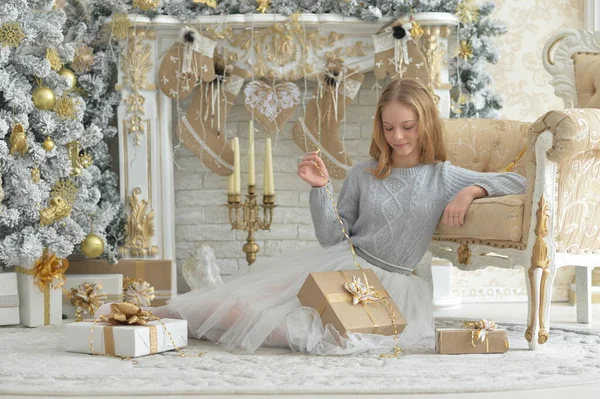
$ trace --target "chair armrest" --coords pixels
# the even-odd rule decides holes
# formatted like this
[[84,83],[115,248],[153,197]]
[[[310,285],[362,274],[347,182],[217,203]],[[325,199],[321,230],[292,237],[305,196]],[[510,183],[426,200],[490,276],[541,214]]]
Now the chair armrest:
[[532,124],[531,131],[535,138],[546,130],[550,131],[553,135],[553,141],[552,146],[546,153],[549,160],[556,163],[570,159],[584,152],[598,150],[600,150],[600,109],[568,109],[559,111],[549,111]]

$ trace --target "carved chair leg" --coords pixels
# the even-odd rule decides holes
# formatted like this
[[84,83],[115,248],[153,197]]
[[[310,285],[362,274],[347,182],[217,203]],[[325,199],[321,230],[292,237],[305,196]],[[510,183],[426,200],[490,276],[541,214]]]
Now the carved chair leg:
[[525,270],[525,274],[528,293],[528,304],[527,327],[525,334],[525,338],[529,343],[530,349],[535,349],[537,343],[538,327],[538,314],[537,310],[539,307],[539,286],[536,282],[536,278],[533,266]]
[[549,334],[550,312],[553,282],[555,274],[555,268],[551,264],[550,267],[543,269],[542,272],[540,284],[540,296],[539,319],[539,324],[538,343],[543,344],[547,341]]

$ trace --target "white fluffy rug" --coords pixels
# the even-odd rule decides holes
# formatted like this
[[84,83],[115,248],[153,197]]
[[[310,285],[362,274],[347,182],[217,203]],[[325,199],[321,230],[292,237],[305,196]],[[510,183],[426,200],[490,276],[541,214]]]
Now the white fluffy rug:
[[[374,355],[364,355],[349,357],[318,357],[292,353],[283,349],[264,349],[253,355],[229,354],[208,342],[191,340],[184,359],[172,352],[130,360],[121,360],[108,357],[69,353],[64,351],[64,325],[41,328],[0,327],[0,393],[43,395],[153,394],[157,395],[180,394],[250,393],[255,394],[290,393],[418,393],[495,391],[517,389],[545,388],[600,381],[600,335],[582,331],[552,328],[549,342],[538,351],[527,350],[523,326],[503,324],[508,331],[511,349],[508,353],[499,355],[439,355],[435,353],[433,337],[410,348],[404,348],[404,355],[395,359],[382,359]],[[438,326],[449,327],[452,321],[438,322]],[[208,352],[203,356],[197,356],[202,350]]]

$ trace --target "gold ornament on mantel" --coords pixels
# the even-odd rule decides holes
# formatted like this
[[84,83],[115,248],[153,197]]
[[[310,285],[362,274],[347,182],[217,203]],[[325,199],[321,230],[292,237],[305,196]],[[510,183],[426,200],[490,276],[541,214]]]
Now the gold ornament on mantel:
[[95,258],[99,256],[103,253],[104,249],[104,240],[99,236],[93,232],[90,232],[81,244],[81,251],[86,257],[91,258]]
[[132,5],[133,8],[137,8],[143,11],[156,11],[159,3],[159,0],[133,0]]
[[464,25],[477,22],[479,18],[479,8],[475,2],[475,0],[462,0],[456,7],[455,14],[460,20]]
[[49,206],[47,208],[40,210],[40,222],[41,226],[45,226],[70,215],[72,210],[72,205],[75,201],[78,189],[76,185],[70,180],[62,180],[57,182],[50,194]]
[[37,86],[34,90],[32,94],[32,99],[34,104],[38,109],[43,110],[51,110],[54,106],[56,101],[54,92],[50,88],[43,86]]
[[40,172],[38,167],[34,167],[31,172],[31,176],[32,180],[34,183],[38,183],[40,179]]
[[266,12],[270,4],[270,0],[257,0],[257,11],[264,13]]
[[56,49],[52,48],[48,48],[46,51],[46,55],[45,57],[49,62],[52,70],[56,71],[60,70],[63,66],[63,64],[58,53],[57,53]]
[[69,66],[78,74],[82,74],[88,71],[92,65],[94,61],[94,55],[92,49],[86,45],[82,45],[77,47],[75,51],[75,55],[73,60]]
[[25,36],[22,29],[20,24],[17,22],[6,22],[0,26],[0,42],[3,46],[14,47],[18,47],[21,43]]
[[43,143],[43,148],[48,152],[52,151],[55,147],[55,145],[51,137],[49,136],[47,136],[47,137]]
[[205,4],[205,5],[214,9],[217,5],[216,0],[193,0],[193,3],[198,4]]
[[61,68],[57,73],[61,76],[66,77],[69,79],[70,85],[70,89],[75,88],[77,81],[77,80],[76,76],[74,72],[66,68]]
[[28,151],[28,144],[26,135],[23,126],[18,122],[13,128],[10,139],[10,153],[13,157],[16,152],[17,152],[23,155]]
[[152,244],[152,238],[155,234],[154,227],[154,211],[148,207],[148,201],[144,200],[140,201],[139,196],[142,192],[141,188],[137,187],[133,189],[132,196],[128,197],[129,210],[130,210],[125,227],[125,242],[120,251],[129,256],[138,257],[148,256],[155,257],[158,253],[158,246]]

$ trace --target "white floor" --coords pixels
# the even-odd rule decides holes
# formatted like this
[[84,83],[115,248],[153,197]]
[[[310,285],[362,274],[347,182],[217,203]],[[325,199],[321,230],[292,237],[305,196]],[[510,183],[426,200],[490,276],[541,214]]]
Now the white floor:
[[[475,319],[484,317],[501,323],[502,321],[524,323],[527,312],[526,303],[491,303],[487,304],[465,304],[456,309],[439,310],[435,312],[437,317],[465,319]],[[510,399],[528,399],[537,398],[552,399],[575,398],[579,399],[600,397],[600,383],[545,390],[525,390],[510,392]],[[565,303],[554,303],[551,310],[551,326],[566,326],[591,330],[600,333],[600,305],[594,306],[593,313],[594,321],[591,325],[576,324],[576,308]],[[496,399],[508,397],[507,392],[501,393],[483,393],[434,395],[430,394],[422,395],[353,395],[351,399],[383,399],[416,397],[424,399],[434,398],[453,399]],[[288,399],[305,399],[309,395],[270,395],[269,399],[283,398]],[[228,399],[241,397],[230,395],[207,395],[196,397],[204,399],[212,398],[217,399]],[[266,395],[243,395],[243,399],[255,399],[267,397]],[[313,397],[324,398],[341,398],[343,395],[316,395]],[[167,398],[184,398],[188,399],[195,396],[171,396]],[[14,396],[18,399],[31,398],[31,396]],[[138,396],[120,397],[123,398],[141,398]],[[552,339],[552,332],[549,338]],[[151,398],[147,396],[143,398]]]

